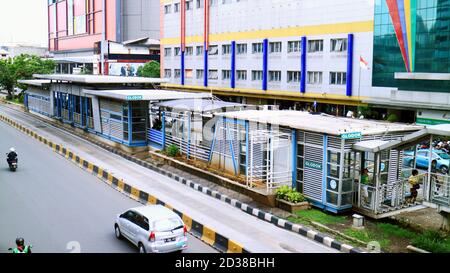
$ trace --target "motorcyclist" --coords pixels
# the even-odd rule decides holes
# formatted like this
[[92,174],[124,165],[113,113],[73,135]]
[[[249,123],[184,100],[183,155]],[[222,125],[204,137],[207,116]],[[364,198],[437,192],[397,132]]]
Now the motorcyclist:
[[17,154],[14,147],[11,147],[9,153],[7,155],[7,159],[8,165],[11,165],[11,162],[15,160],[16,162],[18,161],[17,158],[18,155]]
[[17,247],[12,250],[13,253],[32,253],[31,250],[32,246],[27,245],[26,246],[23,238],[18,238],[17,237],[16,242]]

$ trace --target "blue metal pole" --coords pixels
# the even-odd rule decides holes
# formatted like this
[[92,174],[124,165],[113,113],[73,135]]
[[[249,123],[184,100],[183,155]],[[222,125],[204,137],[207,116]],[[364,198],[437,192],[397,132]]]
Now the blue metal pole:
[[324,206],[327,202],[327,197],[326,199],[327,191],[327,153],[328,139],[327,135],[323,135],[323,153],[322,172],[322,202]]
[[162,150],[165,150],[166,142],[166,138],[165,121],[165,112],[162,112]]
[[204,72],[203,70],[204,78],[204,87],[207,87],[208,85],[208,49],[206,47],[206,43],[204,43]]
[[306,91],[306,77],[307,73],[306,68],[307,40],[305,36],[304,35],[301,39],[301,76],[300,89],[301,93],[305,93]]
[[262,90],[267,90],[268,74],[268,39],[264,39],[263,42],[263,75]]
[[81,126],[83,127],[85,123],[84,117],[85,113],[84,108],[84,97],[80,96],[79,98],[80,108],[80,118]]
[[181,85],[185,85],[185,52],[183,51],[181,51]]
[[234,89],[236,85],[236,42],[234,41],[232,41],[231,46],[231,88],[233,88]]
[[131,145],[132,141],[132,127],[133,129],[132,122],[132,109],[131,104],[132,103],[128,102],[128,130],[129,134],[128,139],[129,144]]
[[292,135],[291,139],[292,145],[292,188],[294,189],[296,188],[297,174],[297,133],[296,129],[292,129]]
[[353,55],[354,39],[354,35],[352,34],[348,34],[348,46],[347,55],[348,53],[347,60],[347,68],[346,87],[346,95],[348,96],[352,96],[352,90],[353,70]]
[[246,177],[248,177],[249,157],[250,150],[249,143],[250,142],[249,135],[249,121],[246,121],[245,126],[246,134]]

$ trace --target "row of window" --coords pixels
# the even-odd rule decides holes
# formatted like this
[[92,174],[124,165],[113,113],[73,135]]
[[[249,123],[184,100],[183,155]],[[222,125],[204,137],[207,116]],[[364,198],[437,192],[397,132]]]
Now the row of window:
[[[347,38],[343,38],[341,39],[331,39],[330,48],[330,52],[343,52],[347,51]],[[323,52],[323,40],[308,40],[308,52],[312,53],[315,52]],[[292,53],[301,52],[301,41],[287,41],[287,52]],[[269,53],[281,53],[283,50],[283,42],[269,42]],[[252,54],[256,54],[263,53],[263,43],[251,43],[251,50]],[[236,54],[238,55],[247,54],[248,50],[248,45],[244,43],[242,44],[236,44]],[[219,45],[211,45],[208,51],[208,55],[218,55],[219,51]],[[222,55],[231,55],[231,44],[223,44],[222,47]],[[185,48],[185,56],[192,56],[194,53],[194,47],[190,46]],[[197,56],[203,54],[204,50],[204,46],[195,46],[195,52]],[[164,48],[164,56],[172,56],[172,48]],[[181,47],[174,47],[174,56],[181,56]]]
[[[329,83],[333,85],[346,85],[346,72],[330,72],[330,79]],[[311,71],[307,73],[307,84],[322,84],[322,72]],[[287,71],[287,83],[299,83],[301,78],[301,71]],[[268,71],[268,78],[269,82],[281,82],[282,75],[282,71]],[[261,81],[263,78],[263,71],[259,70],[251,70],[251,81]],[[247,70],[236,70],[236,77],[238,81],[247,81]],[[219,80],[219,70],[209,70],[208,75],[208,79],[213,80]],[[221,70],[221,80],[229,80],[231,77],[231,70]],[[194,69],[185,69],[185,78],[189,79],[194,77]],[[203,79],[204,75],[204,69],[197,69],[195,75],[196,79]],[[165,78],[172,78],[172,69],[165,69]],[[174,69],[174,78],[181,78],[181,69]]]
[[[169,14],[172,13],[172,7],[173,5],[173,12],[176,13],[180,12],[181,8],[181,4],[179,3],[174,3],[172,6],[172,4],[168,4],[164,6],[164,10],[165,14]],[[192,0],[185,0],[186,4],[185,8],[187,11],[192,10],[194,9],[194,1]],[[196,4],[195,6],[198,10],[204,7],[204,0],[195,0]],[[214,6],[218,6],[219,0],[209,0],[209,5],[210,7]],[[221,0],[219,1],[223,4],[228,4],[232,3],[232,0]],[[243,2],[248,0],[235,0],[235,2]]]

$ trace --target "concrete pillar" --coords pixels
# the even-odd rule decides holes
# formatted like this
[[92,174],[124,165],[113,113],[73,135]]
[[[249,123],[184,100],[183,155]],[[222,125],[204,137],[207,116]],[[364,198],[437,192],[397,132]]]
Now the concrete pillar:
[[443,211],[439,212],[442,218],[442,223],[440,228],[441,230],[446,232],[450,231],[450,213],[448,212]]

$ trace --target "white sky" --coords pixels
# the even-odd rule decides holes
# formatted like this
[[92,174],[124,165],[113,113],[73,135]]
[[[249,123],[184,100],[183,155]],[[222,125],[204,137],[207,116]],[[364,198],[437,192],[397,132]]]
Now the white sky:
[[5,43],[21,43],[34,44],[47,47],[48,43],[47,36],[48,29],[47,24],[47,4],[48,0],[0,0],[0,44]]

